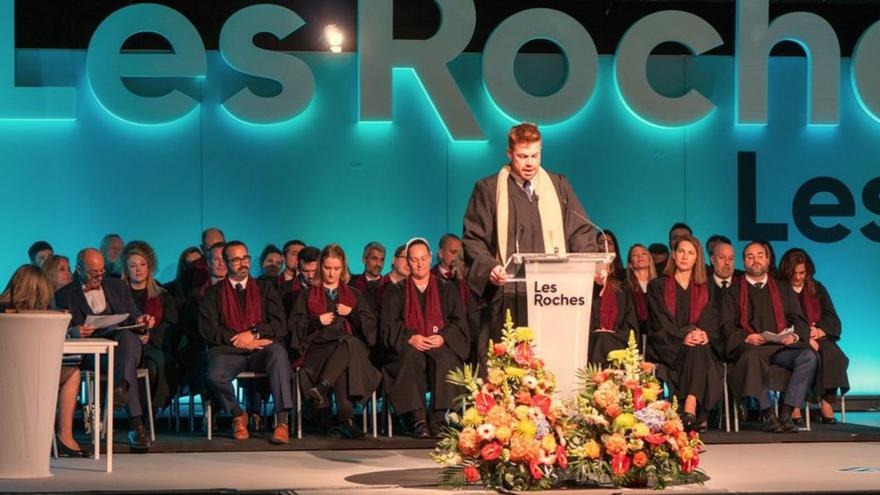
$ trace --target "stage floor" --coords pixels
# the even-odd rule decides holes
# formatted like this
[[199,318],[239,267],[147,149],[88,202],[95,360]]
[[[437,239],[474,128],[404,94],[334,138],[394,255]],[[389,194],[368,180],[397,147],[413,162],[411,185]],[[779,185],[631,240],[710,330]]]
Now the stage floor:
[[[138,455],[122,454],[115,457],[115,472],[111,474],[101,472],[102,463],[79,459],[64,459],[53,461],[53,477],[39,480],[17,481],[0,481],[0,492],[9,493],[138,492],[142,493],[235,490],[265,493],[328,494],[415,493],[427,495],[447,492],[436,485],[440,469],[431,462],[427,450],[404,450],[311,451],[161,454]],[[676,493],[801,493],[868,492],[880,490],[880,442],[854,442],[850,443],[759,444],[711,445],[703,456],[702,465],[711,478],[704,486],[677,486],[669,490]],[[568,488],[565,493],[619,494],[621,490]],[[483,489],[470,488],[458,493],[488,493]],[[624,490],[628,493],[657,493],[652,491]],[[874,468],[864,472],[858,468]]]

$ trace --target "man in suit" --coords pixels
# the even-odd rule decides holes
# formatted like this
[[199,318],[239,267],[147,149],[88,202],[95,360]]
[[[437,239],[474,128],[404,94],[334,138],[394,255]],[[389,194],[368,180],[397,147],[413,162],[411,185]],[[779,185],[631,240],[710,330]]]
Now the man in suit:
[[246,246],[241,241],[231,241],[223,248],[223,257],[228,270],[226,279],[206,289],[199,308],[199,330],[208,346],[208,366],[206,378],[207,387],[221,408],[233,415],[233,437],[239,441],[249,438],[247,414],[240,408],[231,383],[240,372],[247,371],[267,374],[270,390],[275,400],[276,425],[270,441],[275,444],[286,444],[289,440],[288,416],[293,404],[291,386],[291,366],[284,341],[287,334],[286,320],[279,294],[273,281],[256,279],[250,276],[250,257]]
[[92,247],[79,251],[74,281],[58,290],[55,295],[55,303],[58,308],[68,310],[72,316],[72,336],[84,338],[98,336],[115,340],[119,343],[115,351],[114,374],[114,401],[117,406],[127,405],[129,420],[129,431],[128,438],[133,451],[144,451],[151,446],[142,419],[142,408],[137,370],[141,360],[143,346],[149,339],[149,333],[137,334],[128,329],[122,330],[103,329],[97,332],[94,327],[85,324],[87,316],[123,314],[129,315],[123,325],[138,324],[149,330],[156,324],[152,316],[141,313],[137,308],[128,287],[122,280],[106,277],[105,260],[102,252]]

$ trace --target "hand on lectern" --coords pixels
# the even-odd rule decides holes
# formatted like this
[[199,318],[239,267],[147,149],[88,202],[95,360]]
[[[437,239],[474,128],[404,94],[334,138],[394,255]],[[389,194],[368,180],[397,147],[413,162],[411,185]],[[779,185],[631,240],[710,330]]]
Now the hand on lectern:
[[502,265],[496,265],[490,273],[489,277],[489,281],[493,284],[497,286],[502,286],[506,283],[507,279],[507,275]]

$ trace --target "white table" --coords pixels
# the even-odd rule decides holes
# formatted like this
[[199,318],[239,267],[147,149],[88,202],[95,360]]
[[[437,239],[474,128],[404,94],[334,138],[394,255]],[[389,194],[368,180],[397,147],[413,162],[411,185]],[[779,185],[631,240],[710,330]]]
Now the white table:
[[95,378],[94,409],[92,430],[94,449],[94,459],[100,459],[100,444],[101,400],[100,385],[101,381],[100,372],[100,355],[108,354],[107,403],[108,416],[106,435],[106,472],[112,472],[113,436],[113,421],[114,359],[114,352],[118,342],[109,339],[99,338],[78,338],[76,339],[67,339],[64,344],[63,354],[92,354],[94,358],[94,374]]

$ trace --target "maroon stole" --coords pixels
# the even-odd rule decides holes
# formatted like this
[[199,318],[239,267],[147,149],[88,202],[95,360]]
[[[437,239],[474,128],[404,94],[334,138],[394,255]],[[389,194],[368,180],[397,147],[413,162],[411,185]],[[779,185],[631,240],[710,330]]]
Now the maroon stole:
[[[773,278],[768,276],[767,279],[767,287],[770,293],[773,312],[776,323],[776,329],[777,333],[781,332],[785,327],[785,317],[780,294],[779,289]],[[747,287],[750,283],[743,277],[740,284],[739,296],[740,324],[748,333],[758,333],[751,328],[748,322],[748,294]]]
[[[689,325],[696,325],[709,300],[708,293],[708,288],[706,284],[696,284],[691,280]],[[674,321],[676,317],[676,286],[677,282],[674,276],[668,276],[664,288],[664,301]]]
[[224,324],[238,333],[248,331],[263,319],[261,292],[256,280],[249,275],[245,289],[245,311],[242,312],[236,292],[229,280],[225,278],[221,283],[220,294],[221,316]]
[[641,322],[648,320],[648,311],[646,295],[641,289],[641,287],[636,281],[636,284],[631,291],[638,321]]
[[[317,318],[322,314],[327,313],[327,297],[323,285],[312,287],[308,295],[307,307],[310,317]],[[355,294],[349,286],[340,282],[337,287],[337,304],[342,304],[351,308],[355,312],[357,305],[357,298]],[[346,317],[342,317],[344,330],[350,335],[352,334],[352,328],[350,323]]]
[[618,308],[616,291],[612,288],[606,286],[600,297],[600,305],[599,312],[600,328],[606,330],[615,330],[618,314]]
[[811,292],[809,286],[805,284],[804,288],[798,296],[802,307],[803,308],[809,324],[813,327],[821,317],[822,308],[819,299],[816,294]]
[[445,327],[441,306],[437,281],[433,275],[429,275],[428,285],[425,293],[426,299],[424,315],[419,300],[419,292],[414,281],[409,277],[403,281],[405,298],[404,309],[404,326],[414,333],[427,337],[435,334]]
[[164,310],[161,298],[161,296],[157,296],[152,298],[148,297],[146,300],[144,306],[144,313],[148,314],[154,318],[157,325],[162,322],[164,314]]
[[445,274],[441,272],[439,263],[432,268],[431,273],[436,276],[457,284],[459,289],[461,299],[466,309],[467,308],[468,298],[468,293],[467,286],[463,278],[462,279],[456,278],[452,272]]

